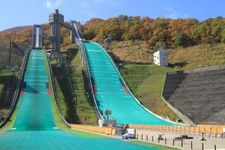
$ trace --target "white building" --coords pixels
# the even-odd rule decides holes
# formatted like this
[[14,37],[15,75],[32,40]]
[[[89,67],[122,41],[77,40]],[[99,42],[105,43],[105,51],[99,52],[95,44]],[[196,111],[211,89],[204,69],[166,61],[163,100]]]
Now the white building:
[[168,51],[166,50],[160,50],[158,51],[153,54],[154,64],[158,65],[159,66],[168,66]]

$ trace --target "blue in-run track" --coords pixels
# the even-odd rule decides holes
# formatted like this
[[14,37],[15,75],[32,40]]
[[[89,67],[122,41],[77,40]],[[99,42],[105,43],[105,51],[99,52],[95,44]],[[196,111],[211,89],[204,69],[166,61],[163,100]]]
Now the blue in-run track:
[[24,80],[23,91],[24,91],[19,98],[17,114],[15,122],[12,129],[9,130],[0,134],[0,150],[107,150],[143,150],[147,149],[151,150],[155,150],[157,149],[152,147],[141,145],[136,144],[129,142],[124,142],[120,139],[108,138],[87,138],[87,137],[74,134],[70,134],[63,131],[57,128],[55,124],[52,112],[52,98],[48,94],[48,85],[47,85],[50,81],[49,79],[48,64],[43,50],[31,50],[28,60],[24,76]]
[[107,118],[105,114],[105,110],[111,110],[111,115],[109,115],[109,119],[115,119],[118,124],[140,124],[161,125],[169,126],[171,125],[175,125],[175,123],[163,119],[144,108],[128,89],[126,85],[119,72],[115,66],[112,60],[105,50],[98,44],[93,42],[84,41],[83,43],[86,54],[90,72],[92,84],[97,106],[101,115]]

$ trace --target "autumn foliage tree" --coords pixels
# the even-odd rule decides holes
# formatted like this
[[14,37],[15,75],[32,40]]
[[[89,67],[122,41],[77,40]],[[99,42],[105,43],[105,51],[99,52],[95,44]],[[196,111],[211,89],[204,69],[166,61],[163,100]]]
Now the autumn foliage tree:
[[188,43],[188,37],[186,33],[182,32],[177,32],[179,33],[176,33],[172,39],[173,42],[175,47],[179,46],[183,46],[183,47],[188,45],[189,41]]

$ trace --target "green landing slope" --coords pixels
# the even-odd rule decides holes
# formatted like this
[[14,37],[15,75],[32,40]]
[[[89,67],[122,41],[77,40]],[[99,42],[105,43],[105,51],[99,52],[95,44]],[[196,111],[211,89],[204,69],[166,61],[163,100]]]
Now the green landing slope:
[[48,94],[48,84],[49,86],[47,67],[44,60],[45,59],[43,51],[39,50],[32,50],[29,57],[26,68],[24,78],[23,85],[19,102],[19,108],[17,113],[17,117],[14,125],[13,128],[18,131],[44,130],[53,130],[55,127],[55,125],[52,113],[52,109],[51,98]]
[[109,118],[116,120],[117,124],[143,124],[160,125],[164,125],[168,126],[172,125],[176,125],[175,123],[166,120],[156,115],[149,111],[139,103],[139,102],[132,94],[128,89],[124,81],[120,75],[119,72],[107,53],[99,44],[93,42],[89,42],[85,41],[83,43],[88,63],[91,76],[92,84],[97,106],[101,114],[106,118],[104,111],[108,109],[112,112]]

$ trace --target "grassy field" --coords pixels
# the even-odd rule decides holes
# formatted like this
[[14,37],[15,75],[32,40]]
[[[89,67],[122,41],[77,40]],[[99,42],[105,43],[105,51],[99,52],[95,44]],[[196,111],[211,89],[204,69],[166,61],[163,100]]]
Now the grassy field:
[[[97,122],[97,116],[94,110],[94,106],[93,106],[91,101],[88,98],[86,94],[84,78],[83,73],[84,69],[82,66],[81,61],[78,50],[77,49],[73,47],[69,47],[64,53],[64,57],[69,64],[67,68],[69,73],[67,76],[65,69],[66,68],[60,68],[54,67],[53,69],[55,77],[56,80],[55,80],[57,92],[57,101],[59,105],[60,109],[67,120],[68,121],[72,123],[91,124],[96,124]],[[69,87],[73,87],[72,89]]]
[[112,42],[112,44],[109,51],[113,54],[115,58],[121,61],[136,63],[151,63],[153,59],[152,55],[153,55],[154,52],[150,49],[147,43],[148,42],[138,41],[122,41],[120,42]]
[[78,118],[76,114],[75,101],[75,99],[73,95],[74,92],[70,89],[69,88],[68,86],[70,83],[65,72],[64,68],[57,68],[56,66],[52,68],[54,69],[53,70],[55,78],[56,94],[56,100],[58,104],[59,108],[62,113],[64,117],[68,122],[73,123],[77,120],[78,120]]
[[[75,87],[77,103],[76,104],[76,110],[79,115],[79,116],[81,123],[90,124],[96,124],[97,122],[97,116],[94,110],[94,104],[87,96],[85,86],[85,79],[84,73],[85,69],[82,64],[80,54],[76,49],[71,49],[70,53],[76,53],[76,55],[73,60],[72,58],[71,64],[73,68],[72,67],[73,71],[74,69],[72,78],[74,83],[76,87]],[[69,58],[66,60],[70,60]],[[69,54],[66,55],[69,56]]]
[[129,88],[142,104],[153,112],[164,117],[168,116],[171,120],[175,120],[179,118],[174,114],[161,99],[161,94],[166,73],[169,72],[173,71],[173,69],[168,67],[159,67],[155,65],[141,64],[127,64],[129,65],[125,65],[123,69],[120,69],[120,71],[125,80],[128,85]]
[[[169,49],[169,62],[172,68],[176,70],[186,70],[199,68],[218,65],[225,64],[225,44],[201,44],[203,45],[199,45],[185,48],[182,47],[174,49]],[[111,47],[109,51],[115,56],[115,59],[121,60],[121,61],[129,63],[139,63],[145,64],[147,63],[152,64],[153,62],[152,56],[153,54],[156,50],[151,50],[146,41],[122,41],[120,42],[112,42]]]
[[205,67],[218,65],[225,64],[225,44],[214,44],[212,45],[206,44],[202,45],[200,45],[192,47],[184,48],[179,48],[171,50],[169,50],[169,61],[176,70],[188,70],[192,69]]

